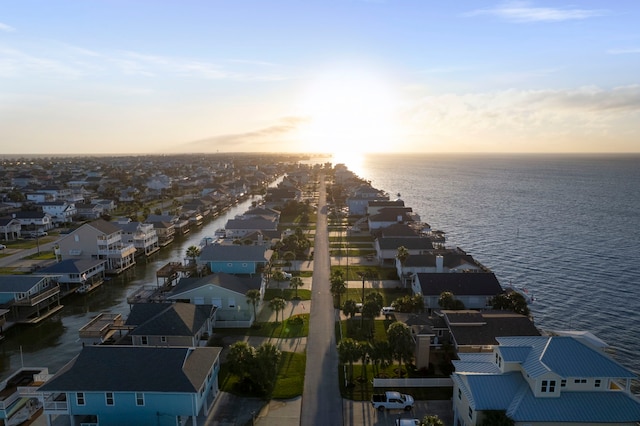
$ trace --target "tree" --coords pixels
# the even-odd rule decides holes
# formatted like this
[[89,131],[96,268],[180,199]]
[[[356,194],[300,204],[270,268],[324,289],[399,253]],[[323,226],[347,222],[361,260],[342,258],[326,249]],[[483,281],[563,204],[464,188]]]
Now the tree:
[[353,380],[353,363],[360,358],[360,350],[357,341],[351,338],[343,338],[337,346],[337,350],[339,355],[340,362],[343,364],[349,364],[349,381],[352,382]]
[[296,258],[296,253],[295,253],[292,251],[286,251],[282,256],[282,258],[291,266],[289,267],[293,266],[293,260],[297,259]]
[[[397,248],[396,260],[397,259],[398,259],[400,263],[402,268],[401,269],[402,273],[404,270],[404,265],[406,260],[409,256],[410,255],[409,251],[406,247],[402,246],[401,246]],[[403,281],[403,284],[406,284],[402,276],[398,277]]]
[[391,347],[388,341],[379,341],[377,340],[372,343],[369,354],[373,365],[375,370],[376,375],[379,371],[379,367],[385,368],[389,365],[391,361],[393,356]]
[[200,254],[201,253],[201,249],[194,245],[190,245],[186,250],[186,256],[191,259],[191,263],[192,265],[196,265],[196,260]]
[[281,357],[281,353],[273,343],[265,342],[255,350],[254,361],[251,371],[253,379],[259,390],[264,394],[268,394],[274,386],[278,369],[278,365]]
[[276,270],[272,275],[272,279],[274,279],[277,283],[278,288],[280,289],[280,283],[284,281],[286,281],[286,279],[283,272],[280,270]]
[[502,410],[487,410],[483,412],[483,419],[479,426],[511,426],[515,425],[514,420],[507,416],[506,411]]
[[278,321],[278,315],[280,311],[283,311],[286,305],[286,301],[282,298],[278,297],[275,297],[269,301],[269,308],[276,313],[276,324]]
[[525,297],[521,294],[516,291],[509,291],[511,292],[499,294],[494,297],[491,302],[493,309],[502,310],[508,310],[524,315],[528,316],[530,313]]
[[251,304],[253,307],[254,320],[257,320],[256,307],[260,300],[261,295],[259,290],[255,289],[251,289],[249,290],[248,290],[246,294],[245,294],[247,298],[246,300],[247,304]]
[[400,366],[400,370],[402,373],[402,367],[403,361],[409,361],[413,356],[415,344],[410,328],[405,324],[401,322],[393,322],[388,328],[387,333],[387,337],[395,358],[399,361]]
[[297,300],[298,296],[298,288],[303,286],[305,284],[304,283],[301,278],[296,276],[291,279],[289,283],[289,287],[294,289],[295,291],[295,297]]
[[367,341],[359,341],[358,344],[359,356],[362,363],[362,371],[361,375],[362,379],[366,379],[366,369],[367,363],[370,357],[370,353],[372,349],[371,343]]
[[229,371],[242,379],[249,372],[254,356],[254,348],[244,341],[237,341],[229,347],[229,351],[226,358]]
[[347,300],[346,300],[343,306],[342,311],[344,315],[350,317],[348,318],[353,318],[358,311],[358,308],[355,300],[349,299]]
[[345,281],[341,270],[336,270],[331,274],[330,283],[330,291],[334,297],[337,297],[337,306],[341,305],[340,301],[341,295],[345,293],[347,289]]
[[438,304],[441,308],[446,309],[451,309],[453,305],[455,299],[453,293],[446,291],[441,293],[439,297]]
[[412,313],[419,313],[424,311],[424,299],[422,295],[418,293],[412,296],[406,295],[393,301],[391,305],[397,312]]
[[423,417],[423,418],[420,422],[420,426],[443,426],[445,425],[443,421],[436,415],[428,415]]

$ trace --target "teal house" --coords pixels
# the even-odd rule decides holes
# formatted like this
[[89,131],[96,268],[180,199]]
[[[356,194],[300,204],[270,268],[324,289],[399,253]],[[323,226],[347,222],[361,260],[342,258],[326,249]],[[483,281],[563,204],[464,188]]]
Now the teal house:
[[49,380],[39,388],[38,392],[48,424],[56,424],[113,426],[126,424],[137,425],[196,425],[204,420],[212,408],[218,391],[219,356],[222,348],[210,347],[150,347],[97,345],[84,347],[80,353]]

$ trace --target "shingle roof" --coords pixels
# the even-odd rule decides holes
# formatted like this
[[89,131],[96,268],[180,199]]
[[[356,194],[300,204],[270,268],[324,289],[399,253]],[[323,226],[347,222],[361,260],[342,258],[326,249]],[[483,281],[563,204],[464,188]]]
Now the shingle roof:
[[27,292],[43,280],[48,278],[46,276],[38,275],[0,275],[0,293],[16,293]]
[[199,256],[200,260],[205,262],[210,261],[217,261],[221,262],[230,261],[241,261],[262,262],[266,261],[266,246],[242,245],[235,244],[229,245],[223,245],[211,244],[203,247]]
[[108,222],[102,219],[98,219],[87,224],[87,225],[92,227],[105,234],[110,235],[119,232],[120,228],[116,225],[114,223]]
[[[138,326],[129,334],[134,335],[159,336],[194,336],[202,327],[206,322],[209,317],[208,313],[211,312],[212,305],[195,305],[188,303],[172,303],[170,304],[161,304],[164,308],[142,322],[138,322]],[[132,315],[135,310],[149,304],[134,304],[132,310]],[[130,318],[127,318],[127,324],[135,324],[129,322]]]
[[260,289],[262,281],[261,275],[252,277],[246,276],[241,276],[223,273],[216,273],[200,278],[181,278],[171,292],[173,296],[198,288],[209,285],[215,285],[235,292],[240,294],[245,295],[248,290],[253,289]]
[[491,296],[502,293],[503,290],[494,274],[482,272],[483,273],[420,273],[416,274],[421,286],[421,293],[425,296],[437,296],[446,291],[451,292],[456,296],[468,295]]
[[45,268],[40,270],[40,273],[65,273],[63,274],[81,273],[100,265],[106,263],[106,260],[90,259],[67,259]]
[[184,392],[191,393],[198,392],[213,364],[220,354],[221,348],[208,347],[196,348],[160,348],[125,346],[108,346],[98,345],[84,347],[78,356],[38,390],[45,392],[102,391],[127,392]]
[[409,250],[428,250],[433,249],[432,243],[429,239],[425,238],[405,237],[392,238],[387,238],[383,237],[377,239],[379,247],[383,250],[390,250],[396,249],[401,246],[403,246]]

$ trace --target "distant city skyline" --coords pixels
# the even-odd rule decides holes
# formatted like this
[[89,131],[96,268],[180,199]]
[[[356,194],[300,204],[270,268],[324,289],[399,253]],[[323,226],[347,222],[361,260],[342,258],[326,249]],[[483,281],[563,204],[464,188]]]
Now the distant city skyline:
[[640,107],[640,3],[633,1],[482,1],[430,2],[419,0],[266,0],[153,2],[114,0],[110,1],[28,0],[5,3],[0,11],[0,154],[100,154],[208,152],[335,152],[344,155],[369,152],[562,153],[640,152],[639,131]]

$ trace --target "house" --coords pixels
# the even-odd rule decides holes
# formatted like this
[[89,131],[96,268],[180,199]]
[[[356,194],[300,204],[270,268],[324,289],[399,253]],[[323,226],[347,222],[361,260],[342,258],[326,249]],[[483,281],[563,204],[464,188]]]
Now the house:
[[367,222],[370,231],[374,231],[377,229],[388,227],[395,224],[399,224],[415,222],[419,222],[420,220],[419,216],[413,212],[411,207],[388,207],[380,209],[378,213],[368,216]]
[[212,273],[222,272],[232,274],[256,274],[260,273],[270,260],[272,251],[267,249],[265,245],[209,244],[202,247],[200,254],[197,261],[198,265],[207,265]]
[[178,303],[142,303],[134,304],[125,324],[127,326],[134,326],[133,330],[127,335],[131,337],[133,346],[187,346],[194,347],[206,345],[207,339],[212,333],[212,327],[215,320],[215,307],[211,305],[197,305],[189,303],[176,302]]
[[173,242],[176,232],[176,225],[179,221],[179,217],[174,215],[159,215],[151,214],[145,219],[145,223],[149,223],[152,224],[157,234],[160,246],[165,246]]
[[8,241],[18,239],[20,235],[22,226],[20,222],[14,218],[10,217],[0,218],[0,237],[4,240]]
[[86,219],[97,219],[101,217],[105,212],[102,206],[96,203],[76,203],[76,212],[78,217]]
[[246,298],[246,293],[250,290],[258,290],[262,301],[266,283],[260,275],[254,277],[234,275],[223,273],[217,273],[198,278],[181,278],[171,292],[166,296],[167,300],[181,301],[201,305],[210,304],[216,307],[215,328],[248,327],[255,321],[252,303]]
[[456,249],[447,249],[418,254],[411,254],[402,262],[396,258],[395,266],[399,277],[410,277],[414,274],[422,272],[428,273],[431,272],[441,273],[452,272],[489,272],[488,269],[475,260],[472,256],[458,248]]
[[136,248],[131,244],[125,243],[122,238],[122,231],[116,224],[99,219],[85,224],[58,240],[59,252],[62,260],[83,258],[88,259],[101,259],[106,260],[105,270],[107,274],[118,274],[135,265],[135,258]]
[[228,220],[225,226],[226,234],[226,238],[233,239],[241,239],[251,233],[258,231],[276,231],[278,227],[278,218],[271,216],[240,216],[233,219]]
[[350,215],[358,215],[362,216],[366,215],[369,202],[374,201],[389,201],[389,196],[385,192],[377,189],[368,184],[363,183],[354,189],[351,194],[346,200],[347,207]]
[[27,323],[36,323],[52,315],[62,309],[63,305],[60,305],[60,288],[55,278],[48,275],[0,275],[0,306],[8,309],[12,312],[7,316],[14,322]]
[[40,211],[20,211],[12,214],[13,218],[20,222],[23,231],[34,232],[46,232],[54,227],[51,216],[47,213]]
[[0,419],[3,425],[16,425],[26,423],[31,417],[35,416],[37,412],[41,407],[41,402],[34,395],[38,388],[49,378],[48,368],[28,367],[23,367],[13,373],[0,383]]
[[490,310],[485,311],[469,310],[441,310],[449,330],[450,339],[457,353],[464,352],[479,352],[492,351],[494,346],[498,344],[497,338],[509,336],[537,336],[541,335],[531,319],[527,316],[508,311]]
[[497,295],[503,293],[503,290],[494,274],[486,272],[480,273],[418,273],[413,276],[412,290],[414,294],[423,294],[426,309],[439,309],[438,301],[440,296],[443,292],[451,292],[455,298],[461,301],[467,309],[484,309],[491,306],[491,299]]
[[106,261],[102,259],[66,259],[40,270],[39,273],[56,277],[57,283],[66,285],[65,291],[69,291],[73,287],[77,287],[87,283],[91,284],[100,281],[104,278]]
[[397,207],[401,208],[405,206],[404,200],[399,199],[395,200],[372,200],[368,201],[366,215],[374,215],[378,213],[381,209],[391,207]]
[[44,202],[38,204],[42,211],[50,215],[53,223],[54,224],[58,225],[71,222],[73,221],[73,217],[77,215],[77,209],[73,203],[69,203],[65,201],[54,201],[50,202]]
[[388,238],[382,237],[374,240],[374,247],[376,251],[376,257],[379,262],[392,261],[395,265],[395,260],[398,253],[398,248],[402,246],[406,248],[409,254],[421,254],[433,250],[433,244],[429,239],[425,238],[403,237],[394,237]]
[[503,411],[517,426],[534,425],[636,425],[640,420],[640,402],[631,392],[631,381],[637,378],[635,374],[612,359],[603,350],[592,345],[587,338],[572,336],[523,336],[519,337],[499,337],[497,346],[489,353],[459,354],[460,360],[453,361],[455,371],[452,375],[453,383],[454,424],[468,426],[482,424],[487,411]]
[[218,394],[219,356],[222,348],[214,347],[150,347],[106,345],[84,346],[80,353],[38,390],[38,394],[43,404],[43,413],[47,418],[47,424],[52,424],[54,418],[62,416],[72,425],[88,424],[104,426],[118,426],[124,424],[147,425],[196,425],[208,415]]
[[123,218],[113,223],[122,230],[122,239],[125,244],[132,244],[136,249],[136,256],[143,255],[148,256],[160,250],[159,239],[153,224],[140,222],[134,222],[127,218]]

